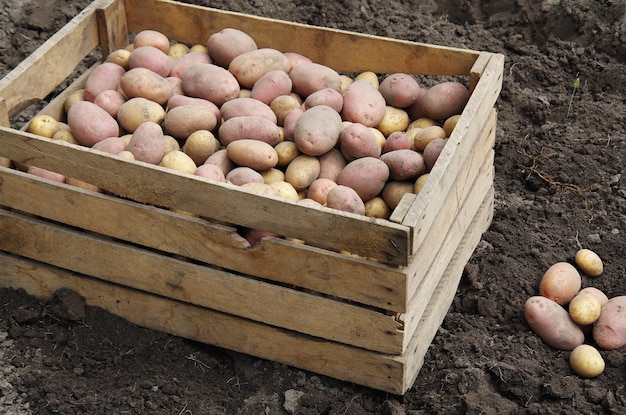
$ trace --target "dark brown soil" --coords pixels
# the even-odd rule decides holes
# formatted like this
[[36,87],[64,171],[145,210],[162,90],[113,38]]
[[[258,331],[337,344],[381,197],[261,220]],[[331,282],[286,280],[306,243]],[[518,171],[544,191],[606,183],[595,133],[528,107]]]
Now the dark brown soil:
[[[595,279],[583,278],[583,285],[601,288],[609,297],[626,294],[626,101],[626,4],[622,1],[564,0],[511,2],[494,0],[412,2],[406,0],[287,2],[220,0],[193,3],[281,19],[410,40],[506,54],[503,91],[497,104],[499,119],[496,149],[496,216],[471,260],[451,308],[431,346],[415,385],[401,398],[282,365],[136,327],[98,308],[85,307],[70,294],[42,302],[20,291],[0,289],[0,414],[367,414],[626,414],[626,349],[601,353],[607,362],[604,374],[586,381],[573,374],[567,362],[568,354],[545,345],[529,328],[522,317],[524,300],[537,292],[539,278],[547,267],[556,261],[570,261],[581,246],[595,250],[604,259],[605,275]],[[90,1],[86,0],[4,0],[0,8],[0,77],[5,75]],[[572,85],[578,76],[581,84],[575,91]]]

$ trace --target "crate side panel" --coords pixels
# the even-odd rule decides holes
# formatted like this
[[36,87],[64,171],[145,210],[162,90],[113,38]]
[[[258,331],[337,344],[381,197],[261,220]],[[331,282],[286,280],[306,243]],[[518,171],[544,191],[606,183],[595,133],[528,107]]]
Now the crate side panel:
[[400,269],[379,264],[277,238],[266,238],[253,247],[232,227],[177,213],[50,181],[12,169],[0,168],[0,205],[100,234],[245,274],[307,289],[383,309],[400,312],[404,311],[405,300],[406,274]]
[[[339,301],[180,260],[45,222],[14,213],[0,210],[0,249],[65,269],[166,297],[199,305],[230,314],[326,339],[390,354],[401,354],[403,333],[393,317],[377,311]],[[37,238],[24,238],[24,235],[37,235]]]
[[40,263],[0,252],[0,267],[6,274],[0,281],[0,287],[22,288],[32,295],[42,298],[50,298],[57,289],[64,288],[72,289],[84,297],[88,305],[100,307],[137,325],[258,357],[282,363],[321,374],[396,394],[401,393],[404,380],[405,363],[382,354],[319,339],[237,317],[97,280]]
[[[214,182],[161,167],[128,160],[92,149],[48,139],[31,134],[0,127],[0,155],[22,163],[36,165],[94,185],[120,196],[151,205],[178,209],[229,224],[271,231],[281,235],[304,240],[311,245],[337,251],[345,250],[369,258],[374,258],[384,263],[403,265],[407,264],[409,230],[406,226],[327,208],[306,207],[282,198],[258,194],[227,183]],[[289,221],[276,220],[289,216]]]
[[127,17],[129,29],[134,32],[150,28],[154,28],[163,32],[173,39],[184,42],[205,44],[209,35],[228,27],[237,28],[247,33],[256,40],[259,47],[270,47],[286,52],[297,52],[309,57],[315,62],[327,65],[338,71],[357,72],[368,70],[378,73],[388,73],[401,72],[429,75],[468,75],[472,66],[480,53],[458,48],[443,47],[350,32],[295,23],[202,7],[185,5],[171,1],[155,0],[126,0]]

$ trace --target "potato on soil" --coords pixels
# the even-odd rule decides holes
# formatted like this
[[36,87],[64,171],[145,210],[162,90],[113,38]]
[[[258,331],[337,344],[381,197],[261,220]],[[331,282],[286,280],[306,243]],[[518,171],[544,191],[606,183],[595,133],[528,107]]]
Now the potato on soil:
[[149,121],[159,124],[164,120],[166,112],[163,107],[157,103],[148,99],[140,97],[136,97],[128,100],[121,105],[117,114],[117,119],[121,127],[126,131],[131,133],[135,131],[140,124]]
[[313,62],[308,63],[303,63],[293,68],[289,73],[292,83],[292,87],[293,91],[305,99],[314,92],[327,88],[331,88],[340,91],[341,83],[341,78],[339,73],[328,66]]
[[166,133],[179,140],[187,139],[193,132],[200,130],[205,130],[212,131],[217,125],[217,120],[213,111],[206,107],[191,105],[182,105],[168,110],[163,121],[163,128]]
[[411,75],[403,73],[397,73],[386,76],[380,83],[379,90],[385,99],[388,105],[398,108],[406,108],[413,104],[418,98],[420,91],[420,87],[416,79]]
[[550,299],[558,304],[563,305],[567,304],[581,289],[582,281],[581,277],[576,268],[572,265],[566,262],[557,262],[548,268],[542,277],[539,287],[539,294]]
[[235,77],[227,70],[214,64],[204,63],[199,63],[192,66],[186,70],[182,77],[182,83],[185,94],[193,97],[202,98],[210,101],[219,106],[227,101],[239,97],[240,86]]
[[273,70],[280,70],[287,73],[291,70],[291,64],[285,55],[281,52],[272,48],[261,48],[243,53],[235,57],[228,66],[228,70],[236,79],[242,87],[252,89],[253,85],[263,76],[267,73]]
[[386,163],[389,168],[389,176],[391,180],[402,181],[413,180],[425,172],[425,164],[424,157],[418,152],[407,149],[401,149],[388,152],[381,155],[380,159]]
[[576,252],[575,258],[575,262],[577,267],[585,274],[591,277],[596,277],[601,275],[603,271],[603,263],[601,259],[598,254],[593,251],[589,249],[581,249]]
[[342,120],[340,115],[330,107],[324,105],[320,105],[303,112],[297,120],[294,127],[293,135],[293,139],[302,153],[312,156],[319,156],[329,151],[337,145],[341,131]]
[[82,101],[72,105],[67,115],[68,120],[67,122],[73,134],[78,142],[83,145],[89,147],[106,138],[114,136],[119,136],[119,126],[116,120],[107,112],[93,103],[88,101]]
[[599,351],[591,345],[584,344],[576,347],[570,355],[569,360],[570,366],[576,374],[584,378],[592,378],[601,374],[605,368],[605,363]]
[[616,350],[626,345],[626,296],[611,297],[608,302],[602,306],[600,316],[593,326],[593,338],[600,348],[607,350]]
[[285,173],[285,181],[289,183],[298,191],[306,189],[318,178],[320,170],[320,163],[317,157],[300,154],[287,167]]
[[233,142],[242,139],[252,139],[264,142],[272,146],[276,145],[283,140],[280,128],[273,122],[262,116],[239,116],[227,120],[223,122],[218,131],[218,137],[222,145],[226,147]]
[[251,139],[241,139],[231,142],[226,148],[228,157],[237,165],[251,168],[260,172],[275,167],[278,161],[278,157],[276,152],[272,146],[262,141]]
[[344,127],[340,134],[339,141],[339,147],[341,152],[345,159],[349,162],[362,157],[379,157],[382,150],[378,139],[370,129],[370,128],[355,121]]
[[579,293],[571,300],[568,306],[568,310],[570,317],[574,322],[583,326],[593,324],[600,316],[602,306],[599,300],[594,296],[590,294],[581,294]]
[[456,114],[461,114],[470,97],[470,93],[466,86],[459,82],[454,81],[440,83],[433,86],[425,93],[421,100],[421,107],[426,116],[435,120],[444,120]]
[[597,288],[593,287],[585,287],[578,292],[577,296],[579,295],[586,294],[594,296],[599,302],[601,307],[602,306],[608,302],[608,298],[606,294],[604,292]]
[[251,36],[241,30],[233,28],[226,28],[218,32],[212,34],[208,39],[206,46],[208,53],[217,65],[227,68],[232,60],[237,56],[257,49],[257,44]]
[[369,82],[365,80],[356,80],[343,91],[343,105],[342,114],[344,119],[351,122],[358,122],[369,127],[376,127],[384,118],[387,105],[381,93]]
[[152,164],[159,164],[163,156],[165,143],[162,129],[160,125],[149,121],[141,124],[132,135],[127,147],[127,150],[133,154],[136,160]]
[[346,165],[340,173],[337,179],[337,183],[354,189],[364,202],[378,195],[382,190],[389,177],[389,169],[386,163],[378,158],[372,157],[363,157],[350,162]]
[[526,300],[524,307],[524,312],[525,318],[531,329],[547,344],[559,350],[571,350],[584,343],[584,334],[581,328],[575,323],[571,319],[567,311],[562,306],[551,300],[542,296],[533,296]]
[[31,119],[27,127],[27,131],[33,134],[48,138],[52,138],[60,129],[60,125],[58,121],[53,117],[49,115],[37,115]]
[[365,206],[363,201],[353,188],[341,185],[337,185],[330,190],[327,195],[327,201],[326,205],[327,207],[361,215],[365,215]]

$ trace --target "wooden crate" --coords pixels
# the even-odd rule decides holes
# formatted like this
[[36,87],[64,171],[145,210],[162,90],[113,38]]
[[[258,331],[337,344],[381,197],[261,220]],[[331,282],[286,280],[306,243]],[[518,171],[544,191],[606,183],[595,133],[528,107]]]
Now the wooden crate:
[[[493,165],[496,117],[494,106],[502,84],[503,55],[435,46],[279,21],[162,0],[108,0],[94,2],[0,82],[0,156],[18,162],[36,165],[101,187],[102,193],[49,181],[6,167],[0,167],[0,286],[20,288],[42,298],[50,297],[60,287],[72,288],[86,298],[88,304],[98,306],[139,325],[279,362],[392,393],[403,395],[416,379],[429,346],[452,301],[464,267],[491,220],[493,209]],[[473,94],[421,194],[405,196],[389,220],[377,220],[325,208],[306,207],[274,197],[259,195],[225,183],[212,183],[155,166],[124,160],[91,149],[42,138],[10,127],[10,120],[32,103],[43,100],[72,74],[85,57],[99,47],[102,56],[129,43],[129,34],[145,29],[157,29],[173,39],[191,44],[205,43],[209,35],[226,27],[236,27],[253,36],[259,46],[298,52],[342,72],[411,73],[422,75],[465,77]],[[88,69],[41,112],[62,119],[65,96],[83,85]],[[237,232],[238,226],[269,230],[291,239],[269,238],[252,247]],[[305,240],[306,244],[293,243],[291,238]],[[358,254],[361,258],[339,253],[343,251]]]

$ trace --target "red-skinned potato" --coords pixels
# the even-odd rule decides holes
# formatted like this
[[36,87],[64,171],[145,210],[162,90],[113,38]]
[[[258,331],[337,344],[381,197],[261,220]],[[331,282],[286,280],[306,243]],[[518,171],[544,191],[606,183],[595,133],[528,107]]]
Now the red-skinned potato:
[[282,95],[275,98],[270,104],[270,108],[274,113],[276,117],[277,121],[276,121],[279,126],[284,126],[286,117],[292,110],[297,109],[302,109],[302,103],[293,93],[288,95]]
[[525,302],[524,309],[525,318],[531,329],[547,344],[559,350],[572,350],[576,347],[584,342],[584,334],[581,328],[571,320],[567,311],[562,306],[551,300],[542,296],[532,296]]
[[182,79],[177,77],[168,76],[164,78],[165,82],[169,85],[172,91],[172,96],[177,95],[184,95],[184,91],[182,85]]
[[171,59],[167,54],[167,53],[153,46],[140,46],[142,47],[137,47],[130,53],[128,65],[130,69],[138,68],[140,67],[149,69],[156,73],[162,77],[165,77],[169,75],[171,64]]
[[341,86],[341,78],[338,72],[327,66],[318,63],[310,62],[305,62],[294,67],[289,74],[292,81],[293,91],[305,99],[311,94],[317,91],[327,88],[331,88],[339,91]]
[[138,127],[132,135],[127,147],[128,151],[132,153],[136,160],[152,164],[158,165],[164,155],[165,141],[162,129],[160,125],[150,121],[147,121],[138,126]]
[[318,156],[323,154],[334,148],[338,141],[341,131],[341,126],[342,122],[341,117],[336,111],[329,107],[324,105],[320,105],[305,111],[298,119],[295,124],[293,132],[293,139],[302,153],[312,156]]
[[391,180],[399,181],[412,180],[416,178],[420,175],[425,172],[425,164],[424,157],[418,152],[408,149],[401,149],[381,154],[380,159],[386,163],[389,168],[389,176]]
[[326,204],[328,192],[338,184],[330,179],[322,178],[318,178],[312,182],[308,188],[306,196],[322,205]]
[[117,90],[119,87],[121,79],[125,72],[124,68],[114,63],[108,62],[104,62],[93,70],[85,82],[84,91],[84,99],[93,102],[98,94],[106,90]]
[[160,32],[153,30],[145,29],[136,34],[133,43],[134,48],[145,46],[151,46],[155,47],[159,49],[166,54],[169,49],[170,45],[169,37]]
[[27,172],[36,176],[61,183],[65,183],[67,178],[63,175],[49,170],[34,166],[30,166],[27,168]]
[[338,185],[330,189],[327,195],[327,207],[347,212],[363,215],[365,214],[365,205],[363,201],[356,192],[355,190],[347,186]]
[[315,106],[321,105],[325,105],[330,107],[339,113],[341,112],[343,105],[343,97],[341,93],[335,89],[331,88],[324,88],[310,94],[304,101],[304,108],[309,109]]
[[600,348],[607,350],[616,350],[626,345],[626,296],[618,296],[609,299],[607,303],[602,306],[600,316],[594,325],[593,332],[593,338]]
[[85,146],[90,147],[96,143],[106,138],[114,136],[119,136],[119,126],[116,120],[107,112],[94,103],[87,101],[83,101],[73,104],[67,114],[68,124],[74,136],[79,143]]
[[264,183],[262,175],[254,169],[243,166],[235,167],[226,174],[226,180],[232,184],[240,186],[245,184],[254,182],[259,183]]
[[234,76],[227,70],[215,64],[203,63],[199,63],[192,66],[186,70],[182,77],[182,84],[185,94],[193,97],[202,98],[210,101],[219,106],[226,102],[239,96],[240,86]]
[[282,70],[271,70],[263,75],[262,77],[255,82],[251,89],[250,96],[251,98],[256,99],[268,105],[277,97],[282,95],[286,95],[290,93],[292,88],[292,82],[288,74]]
[[443,150],[447,140],[442,138],[437,138],[432,141],[424,148],[423,153],[423,157],[426,167],[426,171],[431,171],[439,156]]
[[340,150],[345,159],[349,162],[362,157],[379,157],[381,154],[381,147],[377,138],[369,128],[369,127],[359,123],[350,123],[344,127],[340,134],[339,141]]
[[408,137],[406,132],[401,131],[397,131],[392,133],[386,138],[384,146],[382,152],[385,153],[396,150],[406,149],[410,149],[411,147]]
[[557,262],[548,268],[542,277],[539,287],[539,294],[550,299],[558,304],[563,305],[567,304],[581,289],[582,279],[577,269],[572,265],[566,262]]
[[192,52],[180,57],[172,62],[170,67],[169,76],[172,77],[182,78],[187,69],[196,64],[200,63],[211,64],[212,62],[210,57],[207,53],[203,52]]
[[405,108],[411,106],[417,99],[420,93],[420,87],[416,79],[411,75],[403,73],[395,73],[384,78],[379,85],[379,90],[385,99],[388,105],[398,108]]
[[209,164],[217,166],[222,172],[226,176],[230,171],[237,166],[228,157],[226,149],[222,148],[222,149],[218,150],[214,153],[208,157],[204,164]]
[[221,116],[224,121],[241,116],[261,116],[266,118],[270,121],[275,124],[277,123],[277,119],[276,115],[269,105],[259,100],[249,97],[239,97],[226,102],[221,106],[220,111]]
[[226,148],[228,157],[237,165],[251,168],[257,171],[263,171],[275,167],[278,161],[278,155],[272,146],[262,141],[250,139],[242,139],[231,142]]
[[299,53],[291,52],[284,52],[285,55],[289,61],[291,65],[291,69],[292,69],[296,66],[302,63],[311,63],[312,61],[311,59]]
[[326,178],[336,182],[341,172],[344,168],[346,166],[347,162],[339,150],[334,148],[317,158],[320,160],[320,171],[319,178]]
[[374,157],[363,157],[350,162],[346,165],[339,175],[337,179],[338,184],[350,187],[354,189],[364,202],[378,195],[382,190],[389,177],[389,169],[386,163],[378,158]]
[[262,116],[239,116],[224,121],[220,127],[218,133],[219,139],[223,146],[228,146],[231,142],[242,139],[252,139],[262,141],[272,146],[274,146],[282,141],[280,128],[273,122]]
[[413,104],[406,108],[407,113],[408,113],[411,120],[415,120],[426,117],[425,113],[422,106],[422,100],[428,89],[426,88],[420,88],[417,98]]
[[216,119],[221,123],[221,117],[220,108],[210,101],[200,98],[191,97],[184,95],[173,95],[167,102],[167,110],[183,105],[197,105],[207,107],[211,109],[215,115]]
[[294,141],[294,135],[295,127],[299,118],[305,111],[301,108],[294,108],[286,114],[283,122],[284,134],[286,140]]
[[168,110],[163,121],[163,127],[166,133],[179,140],[183,140],[190,136],[193,132],[200,130],[206,130],[211,131],[217,126],[217,120],[213,111],[209,108],[201,106],[191,105],[182,105]]
[[128,70],[122,77],[120,81],[120,86],[122,91],[127,98],[141,97],[155,102],[161,105],[165,105],[172,96],[173,92],[170,84],[163,77],[149,69],[140,67]]
[[461,114],[470,97],[470,92],[461,82],[454,81],[440,83],[433,86],[427,91],[421,99],[421,106],[423,111],[426,116],[435,120],[444,120],[456,114]]
[[221,168],[216,165],[212,164],[205,164],[198,166],[194,173],[194,175],[202,177],[208,179],[221,182],[225,182],[225,176]]
[[226,28],[218,32],[212,34],[208,39],[206,47],[208,53],[217,65],[227,68],[232,60],[239,55],[257,49],[257,45],[253,38],[246,33],[238,29],[230,28]]
[[271,48],[260,48],[239,55],[232,60],[228,66],[228,70],[244,88],[251,89],[258,80],[267,73],[273,70],[281,70],[286,73],[290,72],[291,66],[289,61],[282,52]]
[[104,90],[95,97],[94,102],[95,104],[102,108],[113,117],[117,117],[117,114],[120,108],[126,101],[124,95],[117,90]]
[[98,150],[106,152],[112,154],[118,154],[123,151],[127,150],[127,144],[126,140],[122,137],[113,136],[100,141],[92,146],[92,148]]
[[581,289],[577,295],[586,294],[588,294],[594,296],[599,302],[601,306],[602,306],[608,302],[608,298],[606,294],[604,292],[597,288],[593,287],[586,287],[582,289]]
[[375,127],[381,122],[385,115],[386,107],[387,106],[384,98],[380,92],[375,88],[366,80],[362,79],[355,81],[344,90],[342,94],[343,98],[343,105],[342,114],[344,119],[351,122],[357,122],[369,127]]

